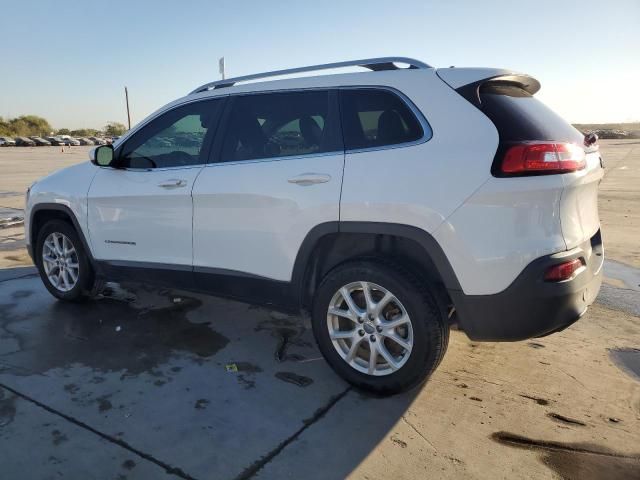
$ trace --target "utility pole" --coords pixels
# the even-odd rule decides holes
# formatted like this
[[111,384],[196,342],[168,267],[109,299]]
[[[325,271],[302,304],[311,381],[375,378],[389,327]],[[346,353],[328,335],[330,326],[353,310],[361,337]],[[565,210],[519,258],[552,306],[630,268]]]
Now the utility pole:
[[125,95],[127,112],[128,126],[129,131],[131,129],[130,110],[129,105],[128,90],[126,86],[124,87],[125,91]]
[[225,78],[225,58],[223,57],[222,56],[219,60],[219,71],[222,76],[223,81]]

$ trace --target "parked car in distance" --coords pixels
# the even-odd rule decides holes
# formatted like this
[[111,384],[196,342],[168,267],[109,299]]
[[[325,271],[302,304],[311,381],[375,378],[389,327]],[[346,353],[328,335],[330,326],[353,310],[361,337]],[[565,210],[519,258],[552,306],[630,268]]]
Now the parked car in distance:
[[27,146],[31,147],[36,146],[36,142],[35,142],[29,138],[25,137],[16,137],[15,140],[17,146]]
[[82,138],[78,138],[78,140],[80,143],[80,145],[95,145],[95,141],[94,143],[91,139],[84,137],[80,137]]
[[41,137],[37,136],[31,136],[30,139],[35,142],[36,146],[51,146],[51,142]]
[[66,141],[63,139],[59,137],[55,136],[48,136],[44,138],[52,144],[50,145],[57,146],[63,146],[67,145]]
[[71,146],[80,146],[81,144],[78,140],[68,135],[61,135],[60,138],[64,141],[66,145]]
[[16,142],[13,138],[9,137],[0,137],[0,146],[5,147],[12,146],[16,146]]
[[93,141],[95,145],[105,145],[107,144],[106,140],[98,137],[92,136],[88,138]]
[[453,324],[474,341],[519,341],[557,333],[580,319],[597,296],[602,282],[604,255],[598,211],[598,185],[605,174],[596,136],[579,132],[535,97],[541,83],[526,74],[495,68],[434,68],[417,60],[393,57],[298,68],[284,74],[360,66],[374,71],[248,83],[244,81],[283,75],[283,70],[204,84],[138,124],[115,144],[91,149],[90,162],[79,163],[32,184],[26,198],[25,233],[27,247],[49,292],[60,300],[77,301],[104,281],[139,280],[225,296],[286,311],[309,313],[315,339],[328,364],[350,384],[384,395],[408,389],[426,381],[444,358]]

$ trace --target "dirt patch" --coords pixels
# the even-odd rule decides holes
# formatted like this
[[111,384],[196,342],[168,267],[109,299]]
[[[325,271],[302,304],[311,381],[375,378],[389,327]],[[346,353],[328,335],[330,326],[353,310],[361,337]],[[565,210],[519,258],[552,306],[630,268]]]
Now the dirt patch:
[[586,443],[565,443],[532,439],[507,432],[496,432],[491,437],[494,441],[513,447],[541,451],[541,461],[564,479],[571,480],[625,480],[633,478],[640,478],[640,455],[626,455],[615,452],[600,446]]
[[201,399],[197,400],[194,406],[195,409],[202,410],[206,409],[210,402],[206,399]]

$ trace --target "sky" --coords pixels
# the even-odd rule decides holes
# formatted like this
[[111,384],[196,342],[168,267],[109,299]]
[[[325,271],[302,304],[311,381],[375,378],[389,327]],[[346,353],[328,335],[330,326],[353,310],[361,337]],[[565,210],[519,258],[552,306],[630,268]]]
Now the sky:
[[264,0],[207,1],[85,0],[0,0],[0,40],[4,46],[0,72],[0,116],[7,118],[29,113],[46,117],[55,128],[100,128],[111,120],[127,124],[123,87],[128,86],[133,125],[164,104],[184,95],[202,83],[219,79],[218,57],[226,57],[227,77],[298,66],[380,56],[408,56],[438,67],[503,67],[530,74],[542,83],[538,97],[572,123],[594,123],[640,121],[640,0],[541,0],[536,2],[449,0],[286,1]]

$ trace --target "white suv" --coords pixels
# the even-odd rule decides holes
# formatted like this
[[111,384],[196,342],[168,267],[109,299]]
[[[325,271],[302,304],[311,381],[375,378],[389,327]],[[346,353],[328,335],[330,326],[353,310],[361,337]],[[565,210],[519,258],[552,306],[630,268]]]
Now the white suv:
[[[29,249],[48,290],[59,299],[74,300],[90,292],[99,279],[127,279],[158,282],[270,306],[285,311],[310,311],[316,341],[330,365],[351,384],[381,393],[397,392],[421,383],[434,371],[446,351],[450,325],[456,323],[472,340],[515,341],[560,331],[578,319],[598,294],[603,255],[596,196],[603,169],[595,136],[585,137],[533,97],[541,85],[529,76],[498,69],[434,68],[410,58],[381,58],[294,69],[208,83],[152,114],[112,145],[95,148],[89,162],[65,169],[35,183],[27,194],[26,232]],[[373,71],[250,83],[246,80],[316,70],[363,66]]]

